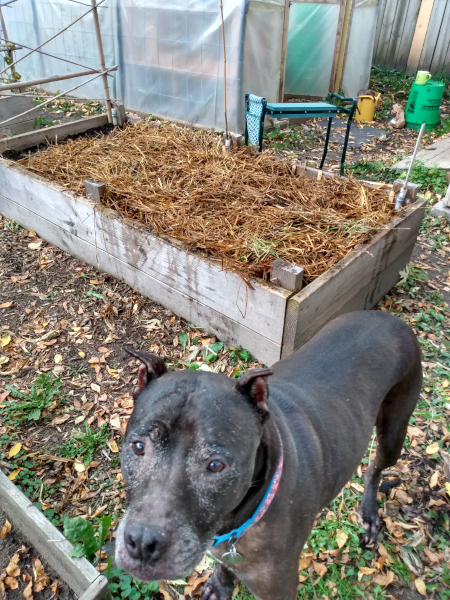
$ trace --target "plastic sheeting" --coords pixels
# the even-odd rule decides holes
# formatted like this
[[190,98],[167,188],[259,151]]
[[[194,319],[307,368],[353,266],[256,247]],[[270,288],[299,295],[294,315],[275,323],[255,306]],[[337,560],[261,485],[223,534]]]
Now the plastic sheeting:
[[298,94],[316,96],[326,96],[329,88],[339,13],[339,5],[303,3],[293,3],[290,9],[286,63],[285,94]]
[[[119,69],[110,79],[111,96],[123,101],[129,109],[203,126],[224,128],[223,53],[219,0],[107,0],[98,10],[107,66],[119,65]],[[269,39],[281,38],[284,4],[283,0],[224,0],[225,31],[227,60],[227,103],[229,128],[233,130],[242,130],[244,122],[244,100],[246,92],[260,93],[275,101],[280,75],[281,42],[273,44]],[[49,38],[89,9],[90,0],[79,0],[82,4],[64,0],[19,0],[9,8],[3,8],[9,39],[33,47]],[[99,64],[93,19],[91,13],[41,49],[85,66],[98,68]],[[17,70],[25,80],[78,71],[85,69],[42,55],[34,54],[17,65]],[[100,78],[72,93],[80,98],[102,99],[104,93]],[[76,85],[78,79],[44,85],[48,91],[66,90]],[[249,59],[244,62],[244,45]],[[20,57],[26,51],[18,51],[15,56]]]
[[[295,2],[291,6],[290,11],[286,65],[286,73],[285,94],[292,94],[318,96],[326,96],[330,87],[330,80],[339,14],[339,5]],[[352,20],[342,86],[346,95],[355,97],[360,89],[368,87],[379,0],[356,0],[355,7]]]
[[[99,11],[106,66],[119,65],[119,70],[109,77],[111,96],[124,102],[128,109],[206,127],[224,129],[223,59],[220,7],[220,0],[106,0]],[[224,6],[227,65],[227,100],[229,130],[242,131],[244,126],[244,100],[246,92],[264,96],[269,101],[278,101],[285,0],[223,0]],[[286,92],[324,96],[328,91],[337,25],[339,6],[294,3],[291,7],[287,53]],[[51,37],[89,10],[91,0],[19,0],[3,10],[9,38],[14,42],[34,47]],[[92,14],[89,14],[41,49],[79,64],[74,65],[40,54],[33,54],[16,65],[23,81],[99,67],[98,53]],[[346,93],[355,94],[368,80],[376,17],[376,0],[357,0],[350,39],[344,86]],[[98,79],[72,93],[79,98],[104,99],[102,80]],[[72,79],[41,86],[52,92],[68,90],[82,80]],[[16,58],[24,54],[27,50],[16,51]]]

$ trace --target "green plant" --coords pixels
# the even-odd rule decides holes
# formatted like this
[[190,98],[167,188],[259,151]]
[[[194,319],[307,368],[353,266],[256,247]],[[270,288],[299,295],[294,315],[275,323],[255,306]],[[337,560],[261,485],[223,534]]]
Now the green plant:
[[13,399],[5,402],[0,407],[0,415],[2,416],[3,424],[16,426],[21,423],[27,421],[36,421],[40,419],[46,409],[64,402],[64,397],[61,391],[61,377],[54,378],[53,373],[47,374],[42,373],[31,386],[28,393],[24,393],[20,391],[13,385],[6,385],[6,388],[10,393]]
[[77,458],[82,460],[84,464],[88,464],[92,461],[94,452],[99,449],[106,447],[108,437],[106,424],[103,424],[98,431],[91,430],[89,425],[85,422],[85,428],[84,432],[79,430],[69,437],[62,446],[54,448],[58,455],[64,458]]
[[45,118],[37,117],[39,118],[36,118],[33,125],[34,129],[38,129],[52,126],[54,122],[50,120]]
[[244,349],[240,346],[234,348],[230,348],[231,352],[230,353],[230,361],[232,365],[235,365],[241,360],[246,363],[251,362],[251,355],[248,350]]
[[243,253],[241,260],[243,262],[248,262],[251,256],[256,256],[256,263],[268,256],[272,256],[278,259],[278,252],[273,248],[274,242],[266,240],[263,237],[259,238],[251,234],[248,230],[244,228],[244,230],[247,234],[248,239],[247,244],[248,251]]
[[120,600],[123,598],[128,598],[131,600],[138,600],[141,598],[148,600],[149,597],[153,597],[152,592],[158,592],[159,588],[158,583],[154,582],[149,582],[147,583],[135,578],[121,570],[117,567],[113,567],[106,572],[109,582],[109,586],[115,600]]
[[91,289],[86,293],[85,298],[94,297],[97,299],[101,300],[103,299],[103,295],[94,291],[94,289]]
[[80,517],[70,518],[67,514],[63,518],[64,534],[75,547],[70,551],[69,556],[74,557],[80,557],[84,556],[92,562],[95,557],[95,553],[103,548],[103,545],[111,525],[111,516],[105,516],[97,520],[98,526],[96,534],[92,523]]

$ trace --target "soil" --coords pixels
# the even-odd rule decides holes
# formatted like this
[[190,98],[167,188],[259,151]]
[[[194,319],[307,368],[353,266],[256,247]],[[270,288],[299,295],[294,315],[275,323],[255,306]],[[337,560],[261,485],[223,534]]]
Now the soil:
[[[58,576],[48,565],[29,543],[16,526],[12,523],[11,531],[3,538],[0,537],[0,597],[10,600],[22,600],[28,596],[24,596],[24,591],[32,581],[32,587],[36,584],[35,581],[34,569],[36,569],[34,559],[37,558],[41,561],[45,572],[49,578],[48,582],[42,591],[34,592],[29,596],[30,600],[49,600],[57,596],[60,600],[75,600],[77,597],[74,593]],[[20,568],[20,575],[13,578],[17,581],[18,585],[17,589],[11,589],[5,581],[8,576],[5,570],[13,557],[17,552],[20,558],[16,565]],[[7,518],[6,514],[0,508],[0,528],[4,525]],[[1,581],[5,588],[5,593],[2,597],[1,590]]]

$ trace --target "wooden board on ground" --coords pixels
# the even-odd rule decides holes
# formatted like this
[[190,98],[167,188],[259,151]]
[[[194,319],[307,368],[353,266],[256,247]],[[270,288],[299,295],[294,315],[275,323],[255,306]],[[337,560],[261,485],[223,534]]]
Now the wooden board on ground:
[[103,576],[84,558],[72,558],[68,556],[73,546],[62,534],[7,477],[0,469],[0,505],[14,526],[18,528],[27,541],[32,544],[41,556],[77,595],[82,597],[88,590],[97,594],[88,596],[92,600],[112,600],[107,579]]
[[[10,161],[0,159],[0,213],[27,228],[31,228],[49,242],[108,273],[120,278],[142,294],[162,304],[195,325],[203,327],[229,345],[246,347],[260,362],[271,365],[283,355],[289,354],[305,342],[334,316],[354,309],[371,308],[398,280],[400,271],[407,264],[423,215],[423,200],[410,206],[402,217],[387,225],[369,242],[358,247],[334,267],[296,294],[255,278],[249,287],[236,272],[223,270],[220,263],[206,256],[188,251],[181,242],[156,235],[146,226],[122,217],[117,213],[41,177]],[[297,172],[318,179],[318,170],[298,167]],[[323,172],[321,176],[332,177],[331,173]]]
[[83,133],[90,129],[103,126],[108,123],[107,115],[98,115],[46,128],[6,138],[0,140],[0,155],[6,151],[11,150],[21,150],[30,148],[38,145],[42,143],[47,143],[61,141],[72,135]]
[[[420,150],[417,156],[417,160],[422,162],[424,166],[430,168],[434,167],[449,170],[450,168],[450,137],[441,139],[434,143],[424,149]],[[400,169],[406,169],[410,166],[411,156],[410,156],[393,165],[393,168]]]

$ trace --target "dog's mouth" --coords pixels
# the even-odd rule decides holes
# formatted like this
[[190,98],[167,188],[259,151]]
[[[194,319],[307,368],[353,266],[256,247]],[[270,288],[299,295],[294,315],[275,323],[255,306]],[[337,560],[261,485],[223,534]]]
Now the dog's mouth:
[[134,550],[126,531],[125,517],[120,524],[117,532],[115,554],[115,561],[118,567],[128,572],[135,577],[144,581],[154,581],[175,580],[189,576],[202,559],[211,544],[209,541],[202,543],[189,525],[178,525],[175,529],[170,541],[161,552],[155,552],[150,555],[144,555]]

